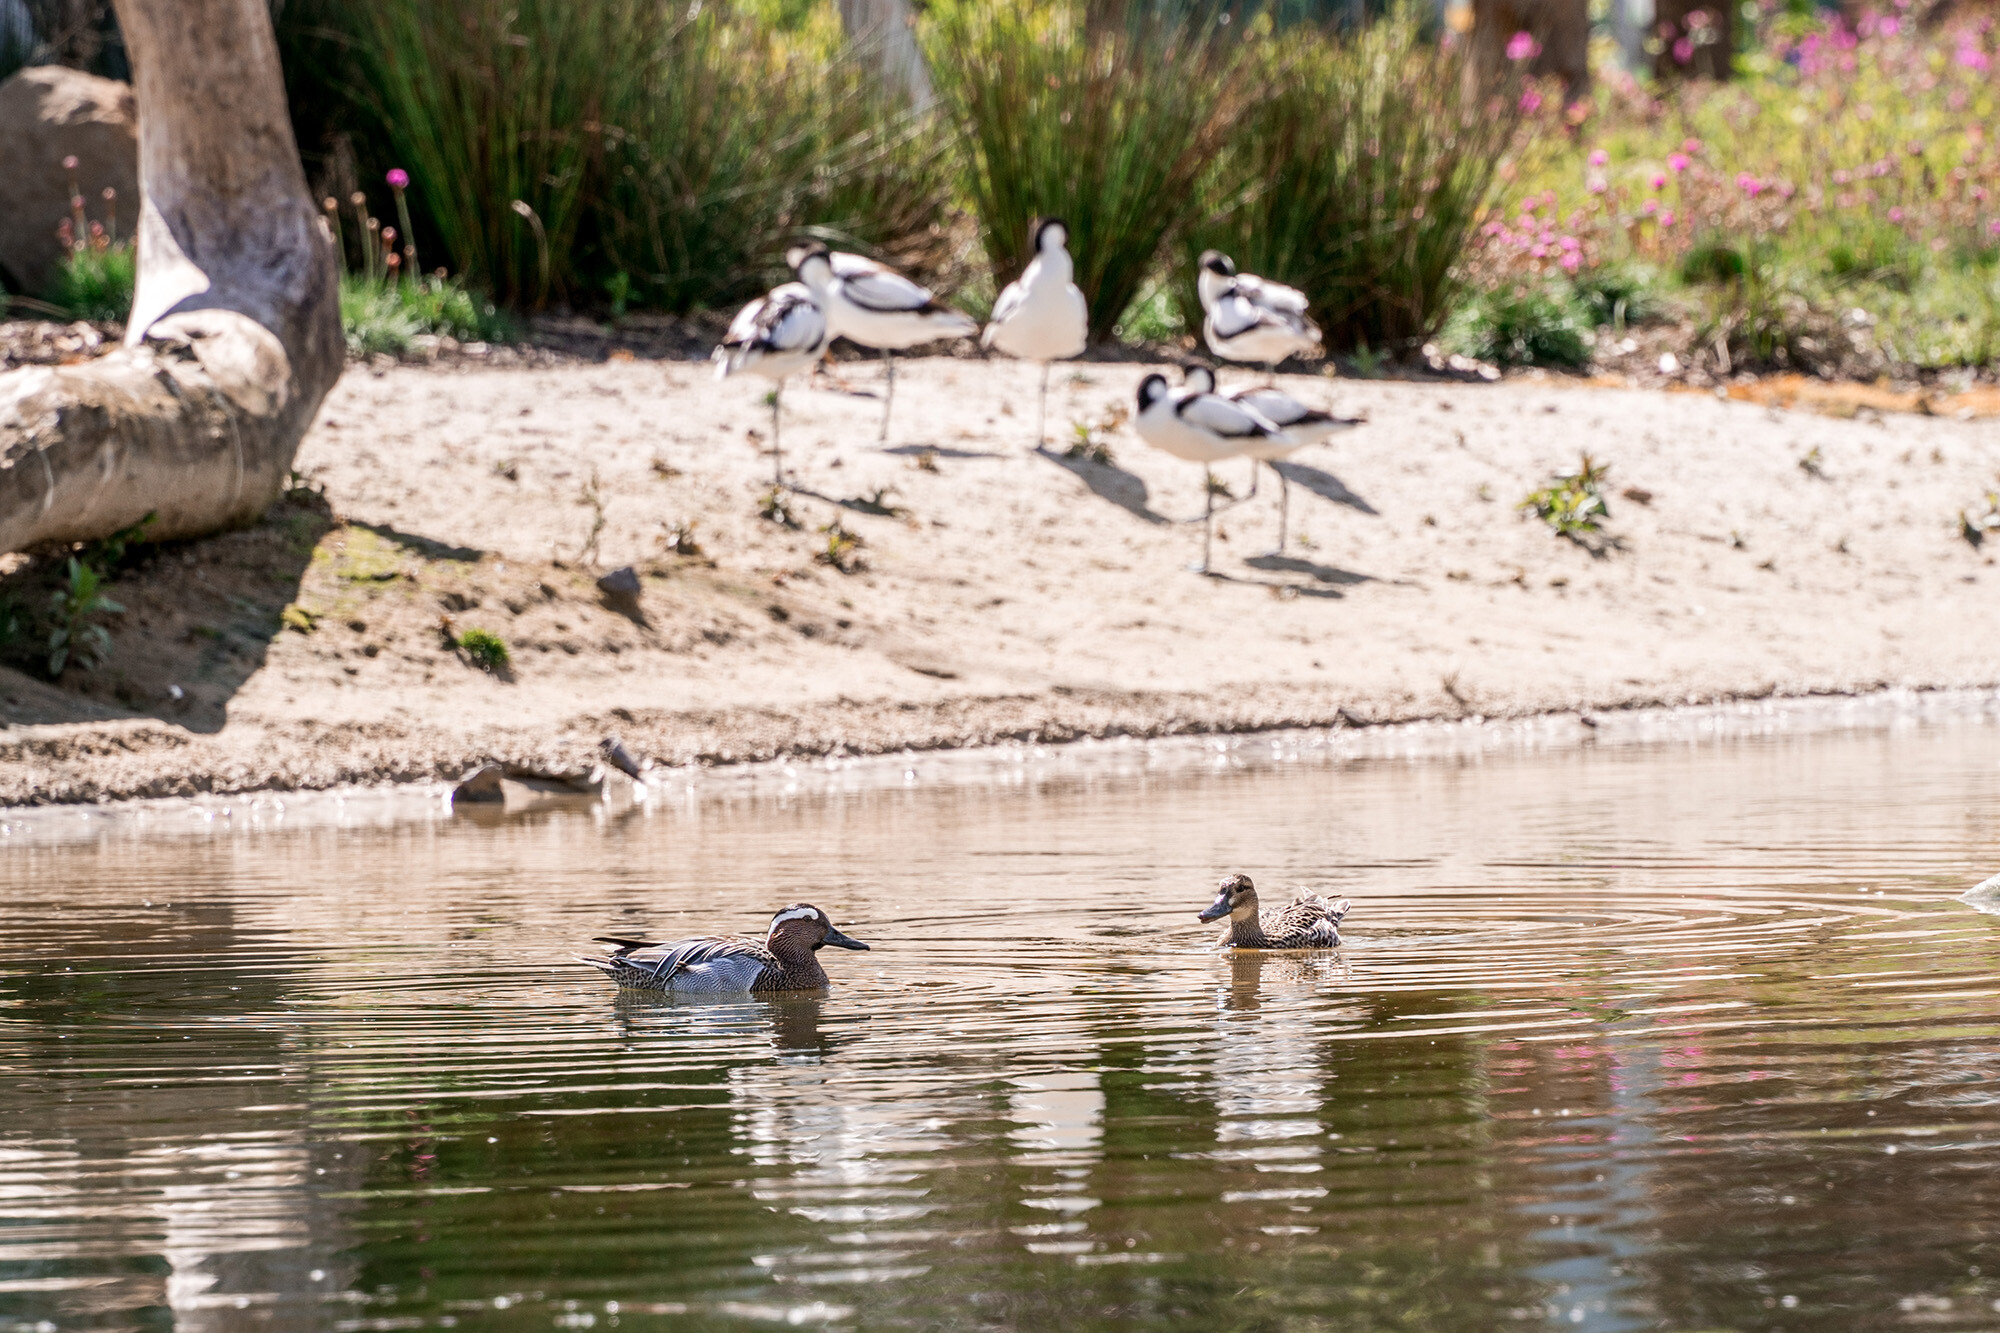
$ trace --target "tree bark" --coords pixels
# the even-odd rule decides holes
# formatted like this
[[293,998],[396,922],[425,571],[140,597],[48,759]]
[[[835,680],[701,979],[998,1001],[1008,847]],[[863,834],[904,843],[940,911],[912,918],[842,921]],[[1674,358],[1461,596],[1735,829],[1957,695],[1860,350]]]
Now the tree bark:
[[1487,88],[1502,77],[1509,64],[1505,49],[1516,34],[1526,32],[1535,40],[1536,52],[1524,71],[1533,78],[1560,77],[1564,83],[1565,102],[1574,100],[1589,88],[1588,45],[1590,27],[1588,0],[1472,0],[1471,61],[1469,67],[1479,88]]
[[93,362],[0,373],[0,552],[98,538],[154,515],[149,540],[197,536],[253,522],[283,489],[298,443],[344,364],[336,265],[329,233],[307,190],[287,112],[268,0],[117,0],[116,8],[135,70],[141,194],[135,299],[122,348]]
[[917,108],[928,106],[934,96],[926,65],[913,30],[913,13],[909,0],[838,0],[837,6],[849,41],[867,52],[888,83]]

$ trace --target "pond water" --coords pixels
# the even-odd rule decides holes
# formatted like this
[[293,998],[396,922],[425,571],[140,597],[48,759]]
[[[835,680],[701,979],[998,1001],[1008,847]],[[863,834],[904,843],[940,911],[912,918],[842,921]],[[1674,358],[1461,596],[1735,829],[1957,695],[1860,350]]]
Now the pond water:
[[[521,1328],[1850,1329],[2000,1326],[2000,920],[1957,899],[2000,866],[2000,725],[1982,714],[1935,727],[1439,759],[1023,773],[1004,782],[664,799],[622,819],[582,813],[32,842],[0,856],[0,1328]],[[570,957],[598,933],[759,931],[773,909],[804,898],[875,950],[827,953],[827,996],[690,1005],[620,996]],[[1348,943],[1334,955],[1225,956],[1193,918],[1230,869],[1352,896]]]

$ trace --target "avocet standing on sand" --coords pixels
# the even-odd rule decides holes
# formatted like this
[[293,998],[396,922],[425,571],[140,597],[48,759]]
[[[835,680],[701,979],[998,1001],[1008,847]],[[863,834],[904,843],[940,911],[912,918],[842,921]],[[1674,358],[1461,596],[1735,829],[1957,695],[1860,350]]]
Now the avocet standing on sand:
[[1321,329],[1307,316],[1308,300],[1301,291],[1249,274],[1238,274],[1233,260],[1217,251],[1208,249],[1199,259],[1198,294],[1205,313],[1203,332],[1208,347],[1218,356],[1231,361],[1262,364],[1274,375],[1276,365],[1292,355],[1308,355],[1318,350],[1322,341]]
[[779,435],[781,390],[786,377],[813,364],[827,344],[827,293],[832,274],[828,249],[821,243],[794,246],[787,254],[787,261],[800,281],[784,284],[745,305],[712,355],[719,379],[747,370],[775,381],[772,393],[772,444],[775,484],[784,485]]
[[1150,373],[1138,388],[1138,412],[1133,423],[1142,440],[1174,457],[1203,464],[1205,500],[1203,557],[1198,571],[1210,573],[1214,502],[1213,464],[1230,458],[1251,456],[1251,449],[1290,445],[1289,438],[1276,425],[1253,410],[1224,396],[1187,387],[1171,390],[1164,375]]
[[[1273,464],[1300,448],[1361,424],[1359,419],[1338,417],[1310,408],[1276,387],[1260,386],[1234,390],[1225,397],[1248,408],[1281,429],[1286,440],[1269,440],[1245,448],[1244,455],[1259,463]],[[1184,387],[1197,393],[1215,393],[1216,383],[1213,369],[1193,364],[1184,367]],[[1273,466],[1281,486],[1281,507],[1279,537],[1276,554],[1285,554],[1288,522],[1288,483],[1283,473]]]
[[857,254],[836,251],[829,256],[833,276],[827,292],[828,337],[845,337],[864,347],[884,352],[887,379],[879,439],[887,439],[894,386],[894,353],[931,342],[969,337],[979,333],[979,325],[969,316],[935,300],[931,291],[885,265]]
[[1039,361],[1042,366],[1038,403],[1036,447],[1044,441],[1046,392],[1050,362],[1079,356],[1087,347],[1088,309],[1084,296],[1073,281],[1074,263],[1066,248],[1068,230],[1059,218],[1038,219],[1030,230],[1034,255],[1020,277],[1001,292],[981,340],[982,345],[1023,360]]

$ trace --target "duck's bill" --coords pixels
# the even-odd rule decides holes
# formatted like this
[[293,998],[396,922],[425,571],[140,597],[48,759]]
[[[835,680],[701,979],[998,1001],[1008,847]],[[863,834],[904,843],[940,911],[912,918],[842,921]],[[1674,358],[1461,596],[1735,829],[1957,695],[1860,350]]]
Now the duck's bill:
[[824,943],[847,949],[865,951],[870,949],[869,945],[848,936],[837,929],[829,928],[824,938]]
[[1217,896],[1215,902],[1198,914],[1198,920],[1205,922],[1210,922],[1230,914],[1230,902],[1227,894]]

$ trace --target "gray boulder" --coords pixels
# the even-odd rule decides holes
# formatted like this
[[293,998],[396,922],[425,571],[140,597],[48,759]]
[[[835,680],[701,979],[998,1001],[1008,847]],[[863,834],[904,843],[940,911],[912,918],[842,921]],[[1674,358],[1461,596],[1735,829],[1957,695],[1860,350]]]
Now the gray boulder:
[[[74,175],[88,221],[103,223],[121,239],[132,237],[140,205],[137,172],[137,114],[131,86],[60,66],[23,68],[0,84],[0,222],[0,281],[9,292],[33,296],[43,294],[64,254],[57,230],[71,212],[71,174],[62,163],[71,155],[78,161]],[[116,190],[115,200],[108,204],[102,194],[106,187]]]

